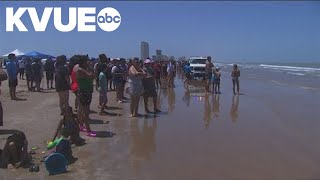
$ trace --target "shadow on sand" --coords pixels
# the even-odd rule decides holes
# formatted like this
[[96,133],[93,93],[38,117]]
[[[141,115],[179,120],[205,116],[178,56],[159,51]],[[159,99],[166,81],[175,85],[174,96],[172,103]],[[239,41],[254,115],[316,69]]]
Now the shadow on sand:
[[121,110],[123,108],[117,107],[108,106],[106,109],[109,110]]
[[106,121],[95,119],[90,119],[89,122],[89,124],[109,124],[110,121]]
[[101,115],[114,116],[121,116],[121,114],[114,113],[110,112],[106,112],[105,114],[101,114]]
[[27,101],[27,99],[25,98],[17,98],[13,100],[17,101]]
[[97,112],[93,110],[90,110],[90,114],[96,114]]
[[12,134],[16,132],[18,130],[1,130],[0,128],[0,135]]
[[116,135],[115,133],[106,131],[95,131],[96,135],[96,137],[103,138],[110,138]]

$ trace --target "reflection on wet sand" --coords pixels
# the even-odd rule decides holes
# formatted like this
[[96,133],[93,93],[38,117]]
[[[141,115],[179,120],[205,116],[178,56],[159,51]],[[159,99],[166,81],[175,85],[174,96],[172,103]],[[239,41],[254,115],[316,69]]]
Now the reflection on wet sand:
[[212,96],[213,102],[213,117],[215,118],[219,117],[220,105],[220,94],[216,94]]
[[236,122],[238,118],[238,113],[239,99],[239,95],[234,95],[232,99],[232,104],[230,112],[230,116],[233,123],[237,123]]
[[154,119],[152,121],[145,119],[141,128],[138,123],[142,121],[135,120],[131,120],[131,132],[132,144],[130,149],[130,153],[133,160],[133,166],[137,172],[138,171],[140,170],[141,163],[146,160],[150,160],[151,156],[156,150],[155,136],[157,125],[157,121],[158,120]]
[[205,129],[208,129],[211,119],[211,105],[209,99],[209,95],[207,95],[205,96],[204,111],[204,117],[205,125]]
[[189,87],[187,88],[186,89],[186,90],[182,99],[184,103],[185,102],[187,106],[188,108],[190,106],[191,94]]
[[167,98],[168,106],[168,110],[169,112],[173,112],[175,108],[175,102],[176,96],[174,88],[168,88],[167,90],[168,96],[167,95],[168,100]]

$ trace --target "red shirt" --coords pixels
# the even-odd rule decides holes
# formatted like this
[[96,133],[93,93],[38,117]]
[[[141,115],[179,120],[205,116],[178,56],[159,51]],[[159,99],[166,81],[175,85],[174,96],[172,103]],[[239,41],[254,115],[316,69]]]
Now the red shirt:
[[72,84],[71,82],[71,89],[75,94],[77,92],[79,87],[78,82],[76,76],[76,74],[73,67],[71,75]]

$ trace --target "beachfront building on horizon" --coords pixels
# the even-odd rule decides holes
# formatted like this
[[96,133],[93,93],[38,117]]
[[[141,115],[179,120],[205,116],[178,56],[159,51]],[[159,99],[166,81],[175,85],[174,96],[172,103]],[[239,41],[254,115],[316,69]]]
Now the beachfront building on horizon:
[[148,58],[149,56],[149,44],[146,42],[141,42],[141,59],[144,60]]
[[155,55],[157,60],[160,61],[163,59],[162,52],[162,50],[158,49],[156,51],[156,55]]

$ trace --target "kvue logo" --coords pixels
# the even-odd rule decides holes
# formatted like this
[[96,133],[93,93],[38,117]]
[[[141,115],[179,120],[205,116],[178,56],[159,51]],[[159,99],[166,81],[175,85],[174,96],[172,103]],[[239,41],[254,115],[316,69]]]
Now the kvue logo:
[[111,32],[115,30],[120,26],[121,22],[121,17],[119,12],[115,9],[111,7],[107,7],[103,9],[96,15],[96,7],[69,7],[69,19],[68,24],[62,24],[62,15],[60,7],[48,7],[44,8],[43,13],[40,20],[37,11],[35,7],[19,7],[15,13],[14,8],[10,7],[6,7],[6,31],[10,32],[14,31],[14,25],[17,27],[18,31],[28,31],[25,25],[21,20],[22,15],[27,11],[28,13],[35,31],[41,32],[45,31],[50,18],[53,11],[54,26],[57,30],[63,32],[69,32],[73,30],[77,27],[77,31],[88,32],[96,31],[96,23],[104,31]]

